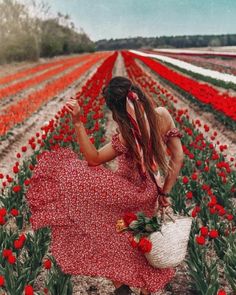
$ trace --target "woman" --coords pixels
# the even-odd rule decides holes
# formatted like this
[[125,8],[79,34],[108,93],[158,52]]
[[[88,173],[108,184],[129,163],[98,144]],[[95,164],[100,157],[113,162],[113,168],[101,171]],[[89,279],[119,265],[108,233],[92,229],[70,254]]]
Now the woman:
[[[143,92],[128,79],[123,77],[114,77],[103,90],[103,95],[115,121],[118,126],[117,133],[113,134],[111,141],[98,150],[92,144],[80,119],[80,107],[76,100],[72,98],[66,103],[65,108],[72,116],[80,148],[86,160],[80,160],[75,152],[69,148],[59,148],[42,154],[35,168],[26,196],[28,200],[31,212],[31,222],[34,230],[44,226],[50,226],[52,235],[51,241],[52,253],[62,270],[73,275],[82,275],[106,277],[111,280],[116,288],[115,294],[132,294],[129,286],[141,288],[141,294],[149,294],[163,288],[175,275],[175,268],[157,269],[151,266],[137,248],[133,249],[129,243],[130,234],[126,232],[118,233],[116,229],[116,223],[125,213],[142,211],[151,217],[157,210],[163,211],[171,208],[171,203],[168,194],[175,182],[183,161],[183,152],[180,139],[181,135],[167,109],[163,107],[154,108],[153,104]],[[116,171],[111,171],[102,165],[118,156],[119,166]],[[164,184],[161,189],[160,174],[152,174],[160,170],[166,175]],[[168,164],[165,142],[172,156]]]

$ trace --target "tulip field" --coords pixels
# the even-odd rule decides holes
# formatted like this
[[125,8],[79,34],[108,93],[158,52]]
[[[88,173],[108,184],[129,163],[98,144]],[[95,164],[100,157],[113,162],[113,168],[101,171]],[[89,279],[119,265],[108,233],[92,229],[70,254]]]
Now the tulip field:
[[[73,70],[59,78],[57,78],[48,84],[43,88],[31,93],[14,104],[4,108],[4,112],[1,112],[0,117],[0,126],[2,126],[0,130],[0,135],[4,135],[9,129],[15,125],[20,123],[28,117],[44,103],[50,99],[56,93],[64,89],[76,79],[81,75],[87,71],[93,64],[106,55],[107,54],[99,54],[94,56],[86,56],[75,58],[71,60],[67,60],[55,69],[49,70],[47,72],[30,79],[25,80],[3,88],[0,91],[0,99],[5,98],[10,95],[15,94],[23,89],[31,86],[49,78],[49,77],[61,72],[75,65],[77,65]],[[50,69],[51,65],[50,63],[47,68]],[[78,66],[78,63],[85,63],[83,64]],[[31,103],[29,105],[29,99]]]
[[197,103],[205,109],[210,111],[214,113],[216,117],[235,131],[236,127],[235,120],[236,122],[236,102],[235,97],[227,93],[223,93],[214,87],[207,84],[204,84],[196,80],[186,76],[158,62],[144,56],[140,56],[140,59],[146,64],[154,71],[163,79],[169,83],[170,83],[179,90],[191,101]]
[[[195,78],[188,76],[156,59],[126,50],[124,51],[110,51],[67,57],[37,65],[5,76],[0,76],[0,143],[4,144],[11,132],[24,124],[54,97],[68,88],[78,79],[87,73],[92,66],[97,65],[95,73],[82,84],[76,96],[83,111],[82,120],[91,141],[97,149],[109,141],[106,135],[108,109],[101,93],[102,89],[114,74],[118,56],[122,59],[122,64],[129,78],[143,90],[158,106],[166,106],[183,135],[181,140],[185,156],[181,171],[171,192],[171,196],[174,212],[193,217],[187,255],[184,264],[186,277],[180,276],[176,278],[179,285],[189,285],[184,289],[175,290],[175,284],[169,283],[162,295],[174,294],[189,295],[236,295],[236,155],[235,142],[230,146],[218,139],[219,130],[213,130],[200,118],[191,118],[186,108],[179,107],[175,96],[169,89],[177,91],[191,104],[200,106],[203,114],[206,110],[213,114],[217,123],[223,125],[232,133],[236,131],[236,94],[222,93],[215,84],[202,83]],[[78,153],[78,157],[82,158],[76,138],[74,126],[66,109],[62,107],[50,121],[39,128],[38,132],[22,145],[16,154],[15,162],[9,164],[9,173],[3,173],[0,167],[0,295],[19,295],[44,294],[59,295],[82,294],[112,294],[101,292],[75,292],[72,275],[63,273],[53,256],[50,247],[51,230],[49,226],[32,229],[31,214],[25,197],[35,165],[42,154],[48,150],[53,150],[59,147],[69,147]],[[221,72],[236,75],[236,58],[230,66],[214,57],[206,61],[202,56],[184,56],[179,54],[175,57]],[[182,272],[183,265],[176,267]],[[166,89],[163,82],[171,88]],[[5,158],[0,155],[0,161]]]

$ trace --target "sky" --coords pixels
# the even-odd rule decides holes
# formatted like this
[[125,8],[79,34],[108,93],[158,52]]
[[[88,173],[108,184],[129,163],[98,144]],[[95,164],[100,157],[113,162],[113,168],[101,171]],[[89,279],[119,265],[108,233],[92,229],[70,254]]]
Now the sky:
[[77,28],[82,27],[92,41],[103,39],[135,37],[139,36],[148,37],[186,35],[196,35],[236,33],[236,0],[43,0],[50,5],[52,13],[62,12],[63,14],[68,13]]

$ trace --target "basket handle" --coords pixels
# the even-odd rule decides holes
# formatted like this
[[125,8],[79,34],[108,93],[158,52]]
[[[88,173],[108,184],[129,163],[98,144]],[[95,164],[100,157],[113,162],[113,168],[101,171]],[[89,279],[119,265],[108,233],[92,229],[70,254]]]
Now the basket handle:
[[[168,218],[171,219],[173,223],[174,222],[176,221],[172,218],[171,214],[170,214],[166,212],[165,211],[165,206],[163,211],[162,209],[161,216],[161,221],[162,219],[163,223],[166,223],[166,218],[167,220],[166,216],[170,217]],[[158,210],[159,211],[158,209],[156,213],[158,214]]]
[[162,218],[164,223],[166,223],[166,214],[174,223],[175,221],[171,216],[170,214],[166,212],[167,213],[164,213],[160,216],[163,216],[160,218]]
[[[157,203],[156,209],[155,207],[156,215],[158,215],[158,211],[162,211],[161,214],[161,219],[165,224],[166,218],[167,215],[172,221],[172,222],[176,222],[175,221],[171,216],[170,214],[166,212],[167,210],[167,209],[171,208],[172,210],[173,211],[172,207],[171,206],[171,204],[166,207],[161,206],[159,203],[159,200]],[[159,209],[162,208],[162,210]]]

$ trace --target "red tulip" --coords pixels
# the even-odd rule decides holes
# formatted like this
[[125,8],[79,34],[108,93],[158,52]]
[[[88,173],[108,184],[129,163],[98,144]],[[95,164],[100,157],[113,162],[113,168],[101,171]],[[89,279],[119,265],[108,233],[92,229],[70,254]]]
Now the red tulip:
[[19,215],[19,211],[17,209],[13,208],[14,209],[11,209],[10,213],[14,216],[18,216]]
[[223,289],[219,289],[221,290],[218,290],[217,295],[227,295],[227,294]]
[[188,177],[186,176],[184,176],[182,180],[184,184],[187,184],[189,181]]
[[51,260],[50,259],[46,259],[44,262],[44,268],[46,269],[50,269],[51,267]]
[[131,245],[133,248],[137,248],[138,247],[138,243],[135,241],[133,237],[129,238],[129,241]]
[[33,295],[34,293],[33,287],[30,285],[26,285],[24,289],[25,295]]
[[205,237],[200,235],[201,236],[196,236],[196,242],[200,245],[204,245],[205,243]]
[[9,260],[7,261],[11,264],[14,264],[16,261],[16,257],[14,255],[10,254],[7,259]]
[[0,276],[0,286],[4,286],[5,282],[4,278],[1,274]]
[[4,217],[7,213],[7,211],[5,207],[1,208],[0,209],[0,216]]
[[7,258],[8,257],[11,255],[12,255],[12,250],[10,249],[3,249],[2,253],[3,257]]
[[193,195],[193,194],[190,190],[189,193],[188,191],[186,195],[187,199],[192,199]]
[[207,236],[208,234],[208,227],[205,226],[204,228],[204,226],[200,228],[201,234],[203,236]]
[[234,218],[232,214],[227,214],[226,217],[229,221],[233,220],[233,218]]
[[17,193],[17,192],[21,191],[21,186],[19,185],[17,185],[13,187],[13,191]]
[[217,238],[218,236],[218,231],[213,229],[214,230],[210,230],[209,232],[209,236],[212,238]]
[[142,237],[139,242],[138,244],[138,248],[140,249],[142,253],[146,253],[151,251],[152,247],[152,243],[145,237]]
[[126,226],[128,226],[132,221],[137,220],[137,218],[136,214],[132,213],[133,212],[129,212],[125,214],[123,218],[125,222]]

